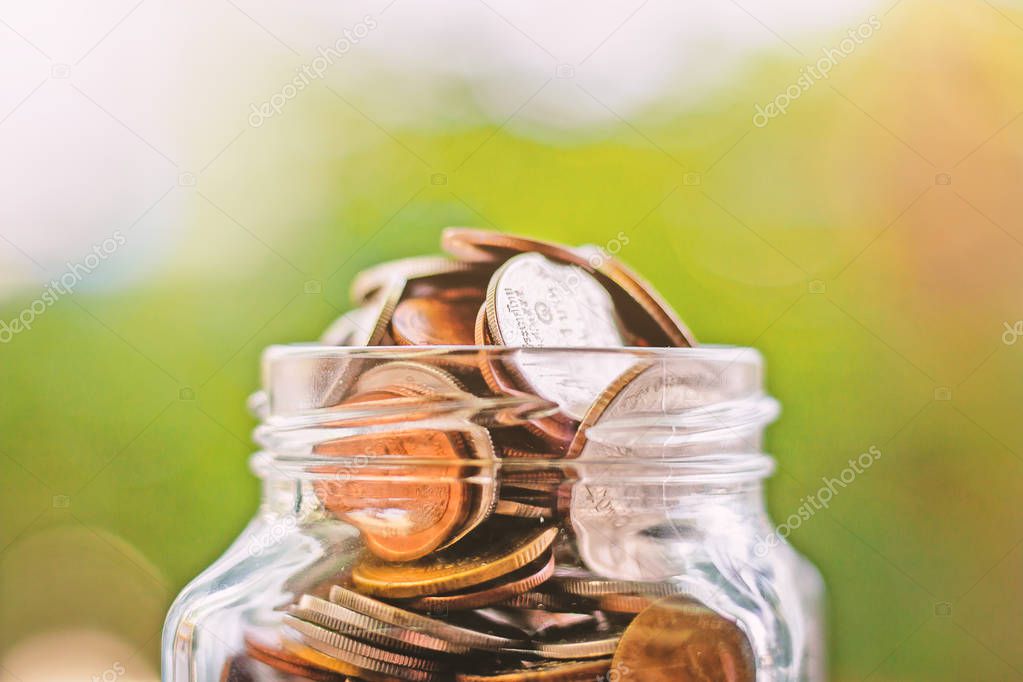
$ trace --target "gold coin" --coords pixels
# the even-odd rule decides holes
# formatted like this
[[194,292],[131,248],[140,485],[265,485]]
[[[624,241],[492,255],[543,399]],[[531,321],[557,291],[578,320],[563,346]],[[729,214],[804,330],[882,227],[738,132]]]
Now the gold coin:
[[735,622],[685,597],[673,596],[659,600],[635,617],[622,636],[612,662],[613,669],[618,670],[622,682],[676,682],[680,680],[712,680],[726,682],[754,682],[756,675],[754,652],[748,638]]
[[480,608],[502,602],[513,596],[527,592],[540,586],[553,575],[555,566],[554,557],[552,553],[546,558],[522,569],[509,576],[505,576],[494,581],[462,592],[424,597],[409,601],[405,605],[413,609],[435,613]]
[[457,546],[411,562],[397,564],[385,562],[371,555],[364,555],[352,570],[352,582],[364,594],[398,599],[418,597],[454,592],[490,581],[519,569],[540,557],[552,544],[559,531],[557,527],[522,526],[495,523],[492,519],[490,524],[477,529],[473,538],[468,538]]
[[478,674],[458,674],[455,678],[457,682],[592,682],[604,679],[611,667],[611,660],[606,658],[601,660],[544,662],[517,669],[508,669],[492,673]]

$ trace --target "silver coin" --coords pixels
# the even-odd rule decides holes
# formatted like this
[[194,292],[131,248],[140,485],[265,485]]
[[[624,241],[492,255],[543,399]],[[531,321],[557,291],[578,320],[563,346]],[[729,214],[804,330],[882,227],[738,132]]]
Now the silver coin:
[[[590,458],[636,457],[639,453],[661,458],[672,449],[709,440],[720,441],[745,430],[741,426],[745,410],[756,422],[763,411],[770,413],[777,405],[763,396],[758,369],[746,362],[720,368],[721,363],[712,364],[698,358],[677,358],[638,364],[612,381],[589,408],[569,449],[569,457]],[[725,424],[735,433],[725,433]]]
[[598,634],[570,637],[556,641],[546,642],[537,642],[532,649],[536,654],[545,659],[572,660],[599,658],[613,655],[621,638],[621,632]]
[[320,339],[322,345],[360,346],[371,346],[380,345],[387,338],[391,317],[404,291],[406,281],[398,279],[391,279],[386,282],[372,298],[359,307],[344,314],[329,326]]
[[387,648],[422,656],[434,652],[453,654],[462,654],[470,652],[470,647],[434,636],[421,630],[390,624],[340,605],[307,594],[302,596],[297,604],[290,608],[289,612],[303,620],[342,634],[350,635],[360,640]]
[[436,663],[428,660],[387,651],[354,640],[286,614],[284,618],[285,631],[293,642],[297,640],[328,657],[348,664],[360,670],[414,682],[428,682],[436,678]]
[[345,313],[335,320],[321,336],[320,341],[323,345],[342,346],[357,346],[366,345],[374,327],[376,313],[373,308],[368,306],[353,309]]
[[332,586],[329,597],[330,601],[389,624],[419,631],[444,640],[475,649],[494,651],[511,648],[522,644],[522,642],[465,628],[409,611],[394,606],[339,586]]
[[[486,309],[488,328],[496,344],[524,348],[614,348],[627,346],[626,335],[619,322],[611,296],[595,278],[578,266],[557,263],[537,253],[526,253],[511,258],[495,272],[488,287]],[[555,403],[571,418],[580,420],[604,387],[632,363],[632,359],[611,354],[566,353],[562,356],[539,356],[525,352],[515,355],[513,369],[535,393]]]
[[562,577],[556,575],[548,584],[549,589],[583,597],[594,598],[611,595],[640,595],[654,597],[668,596],[686,593],[685,587],[675,583],[620,580],[609,580],[598,578]]
[[412,278],[472,271],[475,266],[442,256],[419,256],[381,263],[359,272],[352,282],[349,293],[353,304],[360,305],[372,298],[382,290],[390,286],[395,282],[404,282]]

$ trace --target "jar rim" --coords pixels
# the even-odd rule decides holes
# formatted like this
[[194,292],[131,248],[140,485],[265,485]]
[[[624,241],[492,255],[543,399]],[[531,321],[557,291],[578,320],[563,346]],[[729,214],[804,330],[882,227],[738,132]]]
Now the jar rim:
[[601,355],[612,355],[659,359],[701,359],[720,360],[727,357],[733,362],[744,361],[763,366],[763,356],[760,351],[753,347],[722,344],[705,344],[694,347],[649,347],[633,346],[611,347],[561,346],[532,347],[475,345],[387,346],[339,346],[300,342],[268,345],[262,355],[264,365],[269,364],[293,357],[376,357],[380,358],[450,356],[473,354],[482,352],[493,355],[503,355],[513,353],[525,353],[533,355],[555,355],[567,353],[583,353]]
[[[263,423],[255,431],[255,440],[264,449],[283,459],[314,456],[330,443],[364,443],[367,436],[380,437],[397,432],[441,430],[460,433],[474,444],[472,450],[494,453],[499,449],[490,431],[507,427],[525,427],[566,419],[585,437],[572,439],[567,459],[620,460],[623,453],[660,463],[723,453],[760,453],[760,431],[779,414],[778,404],[763,391],[763,357],[755,349],[730,346],[685,348],[523,348],[498,346],[342,347],[307,344],[269,346],[263,358],[265,396],[254,406]],[[487,389],[479,370],[483,365],[514,383],[529,376],[535,383]],[[360,398],[371,393],[391,395],[396,385],[402,398],[365,400]],[[530,461],[556,461],[564,456],[539,454]],[[547,390],[539,390],[537,371]],[[562,392],[562,383],[569,385],[569,397]]]

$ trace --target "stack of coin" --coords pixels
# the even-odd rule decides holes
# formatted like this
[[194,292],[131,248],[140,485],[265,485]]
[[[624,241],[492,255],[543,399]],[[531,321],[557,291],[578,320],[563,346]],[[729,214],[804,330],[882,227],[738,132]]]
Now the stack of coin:
[[[676,385],[628,353],[585,353],[583,349],[695,346],[693,336],[654,288],[604,250],[590,246],[575,248],[483,230],[449,227],[441,241],[449,257],[412,258],[379,265],[358,275],[350,291],[355,308],[331,325],[320,342],[348,346],[465,346],[467,352],[432,362],[403,359],[369,366],[352,363],[326,385],[322,407],[344,415],[349,435],[325,437],[311,448],[321,462],[314,488],[326,514],[357,528],[362,540],[361,555],[343,576],[285,606],[279,629],[246,639],[246,653],[228,661],[223,679],[505,682],[566,682],[606,680],[720,680],[748,682],[756,678],[752,647],[739,625],[685,595],[680,584],[601,578],[580,555],[585,528],[574,528],[568,513],[575,497],[559,467],[543,465],[553,460],[594,458],[603,452],[586,438],[587,430],[616,417],[662,408],[665,396],[686,408],[699,373]],[[516,422],[488,425],[443,408],[464,398],[510,397],[542,406]],[[562,362],[538,362],[529,355],[470,351],[481,346],[565,349]],[[502,459],[507,465],[496,478],[482,473]],[[712,386],[726,400],[729,387]],[[353,473],[349,462],[361,458],[362,464]]]

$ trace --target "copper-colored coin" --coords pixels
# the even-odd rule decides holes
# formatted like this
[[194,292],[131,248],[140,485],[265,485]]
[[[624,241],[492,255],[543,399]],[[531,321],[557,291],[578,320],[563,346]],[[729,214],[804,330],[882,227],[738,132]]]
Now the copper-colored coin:
[[724,682],[753,682],[757,678],[754,652],[747,636],[737,624],[715,612],[684,597],[675,596],[661,599],[639,614],[625,630],[613,658],[612,666],[617,669],[623,682],[676,682],[680,680],[712,680]]
[[392,333],[396,341],[402,345],[473,345],[475,317],[481,304],[481,300],[466,298],[447,300],[436,298],[406,298],[397,305],[391,320]]
[[452,652],[457,653],[464,648],[492,651],[520,646],[522,642],[515,639],[467,628],[400,608],[340,586],[335,586],[331,589],[330,598],[331,602],[384,623],[416,632],[450,643],[455,648]]
[[253,656],[243,655],[237,655],[227,660],[221,672],[220,682],[305,682],[309,680],[328,680],[332,682],[348,682],[349,678],[324,670],[315,669],[310,667],[302,668],[313,672],[309,674],[290,672],[282,668],[273,666]]
[[249,634],[244,637],[245,653],[250,658],[285,674],[305,678],[319,682],[336,682],[340,679],[336,674],[310,665],[306,662],[290,653],[281,644],[279,636],[275,634],[272,642]]
[[546,460],[559,459],[564,456],[564,453],[552,452],[550,448],[538,451],[522,449],[512,446],[502,447],[499,454],[503,457],[513,459],[531,459]]
[[[464,457],[464,442],[453,432],[421,429],[349,437],[319,444],[314,449],[314,454],[365,459],[366,464],[334,478],[324,476],[314,483],[315,490],[328,510],[351,523],[361,531],[366,545],[376,556],[389,561],[404,561],[423,557],[444,544],[469,514],[470,499],[466,484],[461,479],[461,464]],[[374,458],[394,456],[438,462],[440,466],[431,466],[429,476],[424,476],[421,464],[381,467],[372,464]]]
[[314,666],[370,682],[394,682],[398,680],[406,680],[410,682],[432,682],[440,677],[436,673],[398,666],[361,656],[357,656],[347,651],[335,649],[326,644],[301,640],[296,635],[295,639],[288,637],[282,641],[288,651]]
[[697,343],[693,335],[675,311],[651,285],[619,260],[595,246],[584,246],[576,249],[596,272],[612,285],[608,287],[629,329],[640,336],[651,345],[673,347],[695,347]]
[[477,529],[473,538],[468,538],[454,547],[411,562],[400,564],[387,563],[373,556],[366,555],[353,567],[352,580],[357,589],[366,594],[397,599],[418,597],[455,592],[488,582],[517,570],[537,559],[549,549],[558,533],[557,527],[522,527],[517,524],[498,524],[492,519],[488,527]]
[[411,278],[406,282],[405,297],[428,298],[444,300],[453,300],[461,298],[472,298],[480,300],[484,299],[487,282],[494,269],[494,265],[463,264],[463,270],[454,272]]
[[610,658],[601,660],[544,662],[516,669],[508,669],[492,673],[480,674],[458,674],[455,679],[459,682],[590,682],[604,679],[611,667]]
[[405,605],[413,609],[431,612],[442,612],[480,608],[502,602],[516,595],[524,593],[539,587],[553,575],[555,565],[553,553],[547,557],[523,568],[511,575],[502,577],[495,581],[462,592],[424,597],[409,601]]
[[442,249],[464,261],[479,263],[490,263],[503,261],[518,254],[530,252],[535,252],[557,261],[588,267],[588,262],[586,256],[564,246],[540,240],[488,230],[460,227],[449,227],[443,231],[441,239]]

